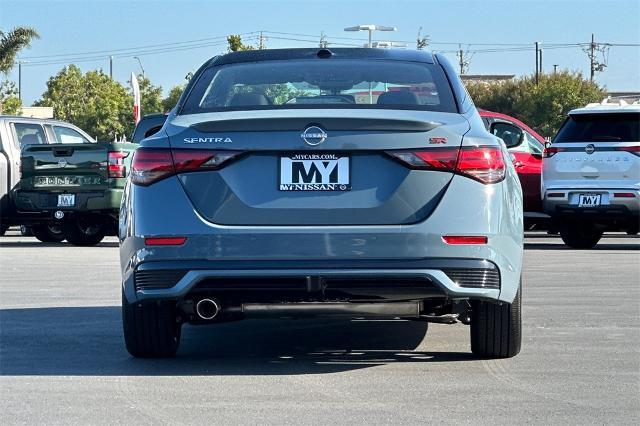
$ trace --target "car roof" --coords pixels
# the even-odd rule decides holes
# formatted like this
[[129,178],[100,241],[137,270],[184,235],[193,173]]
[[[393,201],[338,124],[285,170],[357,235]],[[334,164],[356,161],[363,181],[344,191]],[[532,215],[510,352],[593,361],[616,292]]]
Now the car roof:
[[626,113],[624,112],[636,113],[640,112],[640,100],[630,103],[620,99],[616,100],[616,99],[607,98],[599,103],[591,103],[584,107],[575,109],[570,111],[568,115],[580,114],[603,113]]
[[22,120],[41,123],[46,124],[58,124],[69,125],[77,127],[71,123],[55,119],[46,119],[40,118],[30,117],[15,115],[0,115],[0,120],[4,119],[13,120]]
[[208,65],[221,65],[235,63],[280,60],[305,59],[328,59],[332,58],[347,59],[378,59],[404,61],[421,62],[432,64],[435,63],[433,55],[429,52],[413,50],[395,49],[361,48],[292,48],[288,49],[272,49],[256,50],[233,52],[212,58]]

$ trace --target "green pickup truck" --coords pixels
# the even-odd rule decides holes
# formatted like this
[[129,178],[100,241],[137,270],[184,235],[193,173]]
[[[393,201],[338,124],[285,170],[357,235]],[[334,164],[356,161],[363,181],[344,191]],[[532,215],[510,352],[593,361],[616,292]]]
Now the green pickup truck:
[[17,211],[24,217],[31,214],[33,219],[42,223],[61,225],[64,236],[71,244],[84,246],[97,244],[107,235],[115,235],[117,231],[117,219],[128,167],[137,144],[127,142],[121,143],[104,143],[88,141],[81,143],[36,144],[23,146],[21,157],[21,176],[19,184],[11,196]]

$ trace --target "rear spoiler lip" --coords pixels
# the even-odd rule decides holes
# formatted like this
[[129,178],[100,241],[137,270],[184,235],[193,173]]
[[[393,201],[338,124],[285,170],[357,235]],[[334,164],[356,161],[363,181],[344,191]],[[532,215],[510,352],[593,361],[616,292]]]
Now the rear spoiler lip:
[[388,119],[357,117],[276,117],[272,118],[243,118],[227,120],[217,120],[194,123],[190,127],[202,133],[231,132],[301,131],[310,126],[318,126],[327,131],[378,131],[401,132],[428,132],[444,124],[440,122],[404,119]]

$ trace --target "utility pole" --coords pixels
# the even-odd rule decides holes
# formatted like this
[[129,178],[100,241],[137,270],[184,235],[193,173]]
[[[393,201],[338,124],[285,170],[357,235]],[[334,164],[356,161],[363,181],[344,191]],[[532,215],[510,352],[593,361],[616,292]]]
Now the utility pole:
[[595,73],[595,52],[596,48],[595,39],[594,33],[592,33],[591,41],[589,50],[590,66],[590,81],[593,81]]
[[543,50],[541,47],[539,50],[539,73],[541,74],[545,73],[543,71]]
[[109,71],[110,79],[113,79],[113,56],[110,56],[109,59]]
[[18,61],[18,96],[20,101],[22,101],[22,92],[21,88],[22,72],[22,61]]
[[535,70],[535,83],[537,86],[539,79],[539,53],[538,55],[539,47],[539,42],[536,41],[535,44],[536,65]]
[[322,48],[327,48],[328,46],[327,38],[324,32],[325,31],[322,31],[320,37],[319,47]]
[[264,42],[265,40],[264,36],[262,31],[260,31],[259,40],[259,44],[258,49],[260,50],[264,50],[266,47]]
[[[605,43],[595,43],[595,36],[592,32],[591,41],[588,46],[583,49],[587,54],[590,61],[590,81],[594,81],[595,73],[598,72],[603,72],[607,66],[608,50],[611,44]],[[599,62],[596,57],[596,56],[599,51],[603,56],[603,62]]]
[[468,51],[466,54],[462,48],[461,44],[459,44],[459,49],[456,55],[458,57],[459,61],[460,75],[462,75],[466,74],[468,70],[469,62],[467,56]]

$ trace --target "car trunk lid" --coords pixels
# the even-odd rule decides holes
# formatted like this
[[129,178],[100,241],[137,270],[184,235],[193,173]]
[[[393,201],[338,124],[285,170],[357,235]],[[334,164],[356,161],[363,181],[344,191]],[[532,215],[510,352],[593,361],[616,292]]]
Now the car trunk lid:
[[197,150],[240,151],[244,154],[219,170],[179,174],[179,179],[197,211],[209,222],[225,225],[378,225],[415,223],[424,219],[431,213],[444,193],[453,175],[450,171],[412,170],[389,156],[386,151],[401,150],[458,148],[470,124],[459,114],[433,112],[382,110],[307,110],[302,117],[300,111],[277,110],[210,113],[176,117],[167,127],[171,148],[179,150]]

